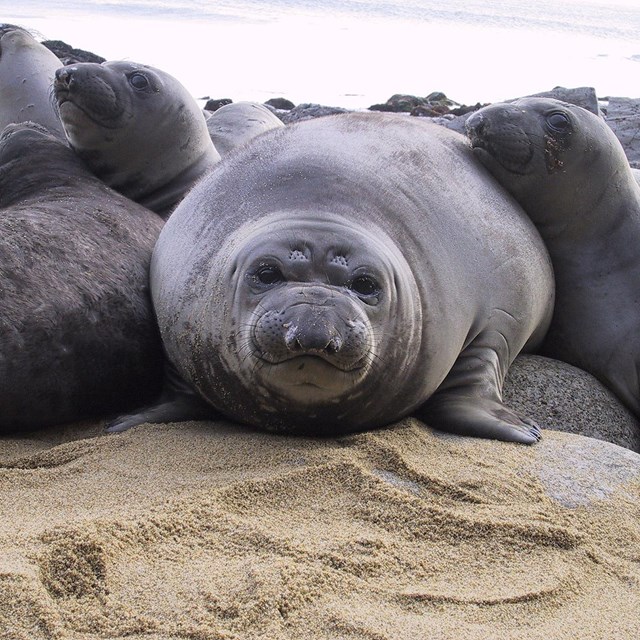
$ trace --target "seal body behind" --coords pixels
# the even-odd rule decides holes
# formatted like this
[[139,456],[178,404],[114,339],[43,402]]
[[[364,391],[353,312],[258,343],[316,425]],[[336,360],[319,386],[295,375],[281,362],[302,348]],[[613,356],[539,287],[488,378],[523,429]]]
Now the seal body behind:
[[166,217],[200,176],[221,158],[209,136],[204,116],[196,101],[173,76],[153,67],[129,62],[113,62],[101,63],[76,63],[57,70],[54,86],[54,93],[61,119],[71,146],[97,176],[114,189]]
[[476,155],[521,204],[539,229],[553,261],[557,291],[554,317],[541,353],[585,369],[616,393],[631,410],[640,416],[640,257],[640,187],[616,136],[602,119],[579,107],[554,100],[526,98],[510,104],[495,104],[480,110],[467,121],[468,131]]
[[25,29],[10,24],[0,24],[0,132],[7,124],[31,121],[44,126],[61,139],[66,139],[59,117],[50,99],[51,89],[56,70],[62,66],[57,56],[39,42]]
[[206,122],[209,133],[217,151],[224,156],[234,149],[244,144],[258,135],[274,128],[284,127],[284,123],[266,107],[260,104],[251,102],[239,102],[224,105],[208,116]]
[[0,433],[36,428],[93,417],[107,417],[149,400],[159,394],[162,372],[162,352],[148,289],[148,271],[152,248],[163,223],[159,216],[111,190],[91,174],[67,145],[34,124],[9,125],[0,136],[0,379]]
[[508,411],[499,400],[502,381],[510,362],[525,344],[541,340],[550,316],[554,288],[548,256],[536,231],[524,213],[476,162],[463,137],[441,127],[390,115],[348,114],[303,122],[263,134],[214,168],[187,196],[164,227],[152,258],[152,293],[166,353],[184,379],[214,407],[236,420],[273,430],[300,433],[334,434],[386,425],[412,412],[421,412],[432,425],[460,433],[531,442],[538,438],[536,426]]

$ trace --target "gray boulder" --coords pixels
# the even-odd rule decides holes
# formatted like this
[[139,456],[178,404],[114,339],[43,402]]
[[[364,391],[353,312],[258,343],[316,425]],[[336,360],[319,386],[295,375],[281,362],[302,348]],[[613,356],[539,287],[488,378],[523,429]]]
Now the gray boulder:
[[540,356],[520,355],[514,362],[509,370],[504,386],[503,397],[506,404],[519,413],[533,418],[544,428],[572,433],[610,442],[640,453],[640,421],[621,404],[617,397],[590,374],[563,362]]
[[621,142],[630,163],[633,168],[640,168],[640,99],[633,99],[621,97],[610,97],[608,103],[606,110],[606,121]]

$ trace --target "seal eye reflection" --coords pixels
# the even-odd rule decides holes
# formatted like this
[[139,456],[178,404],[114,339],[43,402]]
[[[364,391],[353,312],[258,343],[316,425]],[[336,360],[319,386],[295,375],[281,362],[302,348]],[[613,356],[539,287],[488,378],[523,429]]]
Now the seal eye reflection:
[[284,277],[278,267],[274,266],[263,266],[256,272],[255,277],[261,284],[268,285],[273,285],[283,281]]
[[370,276],[365,275],[354,278],[349,287],[356,294],[363,297],[368,297],[380,294],[380,287],[376,280]]
[[552,130],[559,133],[565,133],[569,130],[570,126],[570,120],[564,113],[560,112],[554,112],[547,116],[546,122]]
[[149,82],[145,75],[139,72],[135,72],[130,75],[128,79],[131,86],[138,90],[143,90],[149,87]]

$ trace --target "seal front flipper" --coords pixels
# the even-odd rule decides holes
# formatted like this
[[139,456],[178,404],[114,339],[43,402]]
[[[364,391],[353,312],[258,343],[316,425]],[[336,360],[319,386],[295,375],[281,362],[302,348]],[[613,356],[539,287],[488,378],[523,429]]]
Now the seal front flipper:
[[500,354],[501,349],[495,350],[488,344],[487,336],[500,336],[499,332],[489,332],[476,338],[460,355],[449,373],[436,392],[415,414],[433,428],[462,435],[533,444],[541,439],[540,427],[532,420],[520,417],[501,402],[502,383],[508,366]]
[[105,426],[105,433],[120,433],[140,424],[149,423],[182,422],[192,420],[202,420],[215,419],[221,415],[216,409],[202,399],[192,389],[178,374],[173,365],[166,363],[164,369],[164,385],[163,390],[156,404],[151,405],[136,413],[119,416]]

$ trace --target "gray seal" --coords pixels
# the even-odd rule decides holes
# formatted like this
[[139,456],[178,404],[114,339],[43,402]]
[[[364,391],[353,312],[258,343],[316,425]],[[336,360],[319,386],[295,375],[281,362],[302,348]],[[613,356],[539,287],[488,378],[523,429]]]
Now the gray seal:
[[0,137],[0,298],[2,309],[0,322],[0,433],[37,428],[89,418],[111,417],[153,399],[160,392],[162,377],[162,347],[153,314],[148,283],[148,272],[152,249],[163,223],[159,216],[113,191],[91,174],[67,144],[35,123],[8,125]]
[[51,88],[56,70],[62,66],[57,56],[39,42],[26,30],[18,26],[7,24],[0,24],[0,132],[7,124],[29,121],[35,122],[47,128],[61,139],[66,140],[62,125],[50,98]]
[[57,70],[54,85],[54,93],[61,119],[71,146],[93,172],[107,184],[121,193],[166,217],[200,176],[221,159],[209,135],[202,111],[195,100],[174,76],[155,68],[130,62],[74,63]]
[[477,157],[520,203],[539,229],[553,261],[557,291],[554,316],[541,352],[590,372],[617,395],[636,415],[640,415],[640,261],[640,188],[619,141],[604,120],[580,107],[549,99],[525,98],[512,103],[491,105],[480,110],[467,121],[468,134]]
[[[305,121],[263,134],[216,166],[185,198],[162,231],[152,257],[152,294],[166,353],[182,378],[211,406],[236,421],[283,433],[331,435],[384,426],[413,413],[437,428],[468,435],[531,443],[539,439],[540,431],[533,421],[516,415],[501,403],[501,386],[510,363],[522,348],[539,342],[547,328],[552,309],[553,281],[550,260],[538,234],[526,215],[476,161],[463,136],[436,125],[391,115],[353,113]],[[162,420],[163,412],[153,410],[112,424],[114,432],[147,419]],[[164,416],[179,417],[166,406]]]
[[224,105],[212,113],[205,112],[207,127],[212,140],[217,151],[224,156],[234,149],[250,141],[258,135],[274,128],[284,127],[283,122],[266,107],[260,104],[251,102],[240,102]]

